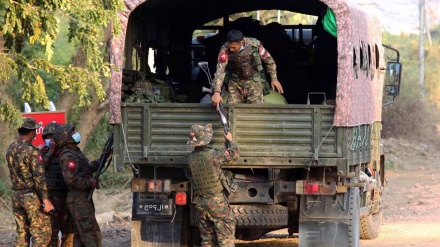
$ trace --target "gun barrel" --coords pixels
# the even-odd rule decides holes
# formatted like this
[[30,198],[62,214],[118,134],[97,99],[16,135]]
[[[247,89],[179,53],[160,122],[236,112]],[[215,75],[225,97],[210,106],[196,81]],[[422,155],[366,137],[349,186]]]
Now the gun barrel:
[[221,103],[219,104],[219,108],[218,112],[220,117],[221,123],[223,125],[225,134],[229,132],[229,125],[228,120],[224,112],[223,104]]
[[[113,138],[113,131],[107,140],[107,141],[105,145],[101,156],[98,162],[98,168],[93,177],[96,179],[97,183],[96,188],[99,189],[99,176],[103,173],[103,169],[105,168],[109,155],[111,155],[111,151],[112,153],[114,139]],[[89,194],[88,199],[89,200],[91,200],[94,192],[95,188],[92,188]]]

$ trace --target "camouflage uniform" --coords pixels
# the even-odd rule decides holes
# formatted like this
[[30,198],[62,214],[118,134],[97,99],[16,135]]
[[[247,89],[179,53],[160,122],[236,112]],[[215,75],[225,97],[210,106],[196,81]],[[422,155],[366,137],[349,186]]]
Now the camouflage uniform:
[[213,132],[211,124],[204,126],[196,124],[192,126],[188,143],[195,146],[195,150],[189,155],[189,164],[192,176],[192,182],[194,189],[194,193],[196,204],[196,217],[200,231],[202,240],[201,247],[219,246],[226,247],[234,246],[235,224],[228,200],[225,194],[225,189],[221,180],[224,176],[220,165],[237,160],[239,156],[239,150],[237,146],[234,142],[228,142],[229,148],[225,149],[212,148],[207,146],[212,138]]
[[88,200],[88,196],[91,190],[95,185],[92,176],[93,172],[97,170],[98,164],[96,161],[90,162],[85,155],[79,148],[75,150],[65,145],[70,142],[74,143],[72,136],[73,132],[73,126],[67,125],[63,125],[54,132],[54,140],[58,146],[63,147],[60,158],[60,163],[64,179],[68,187],[67,200],[66,202],[74,222],[74,237],[73,242],[75,247],[96,247],[101,246],[102,236],[100,229],[95,217],[95,210],[93,200]]
[[[10,174],[10,178],[12,183],[12,208],[16,223],[16,241],[15,246],[19,247],[29,246],[30,237],[33,236],[33,246],[47,246],[50,240],[51,229],[50,226],[50,219],[48,215],[42,211],[42,204],[41,200],[48,198],[43,162],[38,148],[29,143],[20,139],[16,142],[10,144],[6,154],[6,158]],[[32,118],[24,117],[22,128],[29,129],[36,129],[42,126],[36,125],[36,121]]]
[[[67,191],[67,187],[62,174],[60,164],[60,150],[58,149],[53,153],[49,152],[49,150],[46,146],[40,150],[43,158],[45,167],[46,180],[49,198],[56,210],[53,214],[50,214],[52,233],[51,241],[48,247],[59,247],[59,242],[58,233],[60,230],[62,234],[61,243],[61,247],[69,247],[73,246],[72,221],[71,216],[66,204]],[[56,123],[50,123],[44,128],[42,136],[44,140],[48,135],[52,135],[60,125]]]
[[[258,40],[253,38],[244,37],[243,39],[245,44],[242,51],[236,52],[230,52],[228,46],[227,42],[222,46],[219,53],[216,72],[214,76],[213,83],[214,91],[221,92],[221,88],[227,71],[227,64],[230,74],[228,88],[229,94],[227,103],[244,103],[259,104],[263,103],[263,88],[261,75],[260,71],[264,68],[259,68],[255,58],[257,55],[266,66],[266,70],[272,81],[277,80],[276,64],[273,58]],[[256,51],[258,48],[258,54]]]

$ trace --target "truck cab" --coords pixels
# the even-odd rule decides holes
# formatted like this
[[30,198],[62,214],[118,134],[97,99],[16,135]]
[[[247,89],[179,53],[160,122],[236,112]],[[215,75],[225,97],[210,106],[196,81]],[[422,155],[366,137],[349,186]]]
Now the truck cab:
[[[265,96],[265,104],[224,104],[231,131],[242,155],[235,163],[221,167],[233,174],[232,178],[239,188],[229,199],[237,226],[236,239],[255,240],[274,230],[287,228],[290,234],[298,234],[301,246],[359,246],[359,238],[370,239],[379,236],[383,209],[381,193],[385,183],[384,148],[381,144],[381,121],[382,107],[394,101],[399,93],[401,69],[398,51],[382,43],[380,20],[345,1],[339,0],[212,1],[190,0],[125,0],[125,8],[120,14],[121,35],[112,39],[110,58],[117,68],[112,71],[110,87],[110,124],[115,125],[114,162],[116,171],[133,173],[132,188],[132,246],[198,246],[200,242],[194,211],[193,194],[187,156],[193,150],[186,144],[190,127],[195,123],[203,124],[212,123],[214,130],[213,147],[223,147],[223,128],[216,111],[202,87],[210,87],[210,76],[214,74],[219,50],[226,40],[226,33],[232,29],[241,30],[245,36],[258,38],[276,61],[278,78],[284,88],[283,96],[274,92]],[[273,13],[273,18],[262,19],[263,13]],[[201,62],[208,65],[203,71],[199,66]]]

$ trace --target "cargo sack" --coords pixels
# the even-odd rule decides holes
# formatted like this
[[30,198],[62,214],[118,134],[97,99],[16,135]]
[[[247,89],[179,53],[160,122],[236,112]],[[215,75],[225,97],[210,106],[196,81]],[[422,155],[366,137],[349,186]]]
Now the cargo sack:
[[270,94],[265,95],[264,98],[263,104],[288,104],[284,96],[279,93],[275,91],[270,91]]
[[126,100],[127,103],[166,103],[170,101],[167,101],[162,97],[158,95],[156,95],[150,92],[138,92],[128,97]]
[[174,91],[172,87],[169,82],[161,80],[155,79],[149,79],[149,81],[153,83],[153,89],[155,94],[160,96],[164,98],[165,100],[170,102],[173,101],[174,97]]
[[141,103],[139,102],[150,103],[163,103],[172,102],[174,97],[174,93],[171,86],[167,82],[159,80],[153,79],[152,78],[148,80],[142,80],[136,81],[133,87],[131,88],[134,94],[130,96],[126,99],[126,102],[136,102]]

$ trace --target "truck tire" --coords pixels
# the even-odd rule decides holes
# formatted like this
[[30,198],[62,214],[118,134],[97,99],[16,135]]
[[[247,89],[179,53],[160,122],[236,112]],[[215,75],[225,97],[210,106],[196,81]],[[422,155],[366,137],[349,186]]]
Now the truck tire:
[[[231,209],[234,214],[234,217],[237,227],[252,227],[259,226],[257,227],[277,228],[287,226],[288,222],[288,211],[286,207],[279,205],[231,205]],[[195,209],[193,205],[191,208],[191,213],[190,222],[192,226],[197,226],[196,220],[194,216]]]
[[276,205],[231,205],[232,212],[234,213],[234,218],[236,222],[236,227],[263,227],[272,228],[287,227],[288,223],[288,211],[286,206]]
[[361,222],[361,239],[374,239],[378,237],[379,236],[382,220],[382,211],[379,212],[375,214],[361,217],[360,224]]
[[[374,239],[378,237],[379,236],[382,222],[383,214],[383,202],[381,197],[379,200],[380,205],[379,206],[379,211],[373,214],[362,216],[360,220],[361,228],[361,230],[360,235],[361,239]],[[384,188],[380,186],[380,181],[379,183],[379,188]]]

